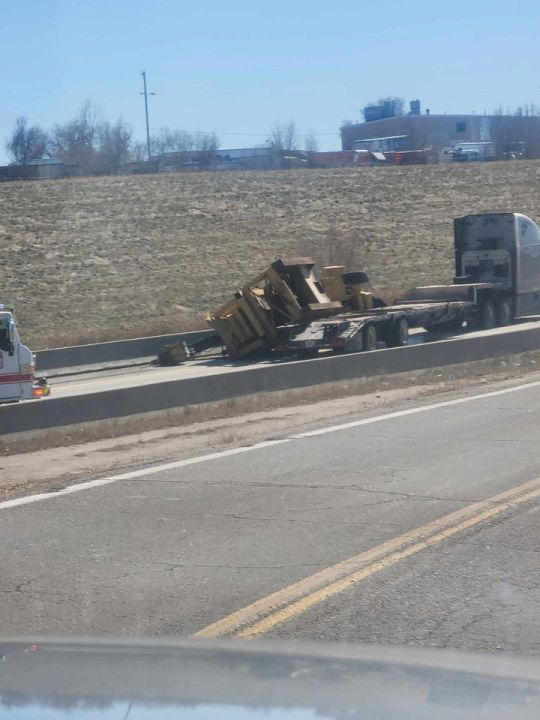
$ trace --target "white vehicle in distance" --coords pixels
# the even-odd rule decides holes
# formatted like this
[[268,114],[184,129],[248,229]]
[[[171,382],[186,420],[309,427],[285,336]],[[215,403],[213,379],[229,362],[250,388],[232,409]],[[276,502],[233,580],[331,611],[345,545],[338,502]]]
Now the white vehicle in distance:
[[44,397],[50,394],[50,388],[46,379],[35,377],[35,356],[28,347],[21,343],[14,317],[13,310],[0,305],[0,403],[10,403]]

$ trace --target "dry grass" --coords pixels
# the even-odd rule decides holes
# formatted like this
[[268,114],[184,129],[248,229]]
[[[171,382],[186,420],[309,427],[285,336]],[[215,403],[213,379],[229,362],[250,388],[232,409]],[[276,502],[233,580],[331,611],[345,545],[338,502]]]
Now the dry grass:
[[451,221],[454,216],[481,211],[520,211],[540,220],[539,161],[509,163],[270,172],[212,173],[79,179],[36,183],[5,183],[0,186],[0,244],[4,266],[1,302],[15,305],[24,338],[35,348],[181,330],[200,324],[203,313],[218,304],[234,287],[280,253],[308,252],[324,261],[345,261],[368,272],[378,290],[394,293],[412,285],[447,280],[452,276]]
[[130,326],[120,327],[113,325],[107,328],[96,327],[92,328],[83,325],[78,329],[65,330],[59,329],[54,336],[54,346],[52,339],[48,346],[65,347],[117,340],[144,337],[151,335],[163,335],[180,331],[187,332],[197,330],[206,326],[204,314],[198,315],[194,314],[193,317],[188,317],[183,320],[180,327],[172,325],[170,320],[156,321],[149,330],[148,325],[141,323],[140,325],[134,324]]

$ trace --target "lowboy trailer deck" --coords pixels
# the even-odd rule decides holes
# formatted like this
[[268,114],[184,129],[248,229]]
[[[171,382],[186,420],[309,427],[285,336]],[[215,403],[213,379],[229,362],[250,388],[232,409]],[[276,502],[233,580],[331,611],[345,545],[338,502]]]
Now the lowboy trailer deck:
[[362,313],[354,314],[348,313],[328,319],[310,323],[307,327],[290,326],[286,345],[289,350],[305,356],[314,355],[319,349],[328,349],[340,352],[355,352],[376,349],[378,341],[383,341],[387,347],[407,346],[410,327],[423,327],[452,322],[461,324],[465,315],[472,314],[474,303],[466,301],[460,302],[442,302],[407,304],[399,304]]

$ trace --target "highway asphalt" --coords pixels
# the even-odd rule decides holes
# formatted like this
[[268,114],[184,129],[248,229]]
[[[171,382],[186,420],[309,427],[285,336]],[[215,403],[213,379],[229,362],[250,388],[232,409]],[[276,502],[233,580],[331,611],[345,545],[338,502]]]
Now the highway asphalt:
[[441,646],[540,653],[540,536],[538,532],[540,485],[540,382],[521,387],[444,403],[367,419],[354,417],[344,426],[305,429],[305,434],[267,439],[267,444],[222,452],[163,468],[151,467],[55,496],[28,499],[27,504],[0,503],[2,550],[0,622],[5,634],[146,635],[244,635]]
[[[70,397],[84,394],[123,388],[138,387],[168,381],[215,375],[231,372],[240,372],[266,364],[271,361],[234,361],[217,356],[201,356],[201,358],[189,361],[179,366],[171,367],[159,367],[150,364],[150,358],[146,365],[125,367],[115,369],[108,367],[100,371],[84,371],[79,374],[51,377],[53,397]],[[445,335],[440,338],[426,333],[420,329],[411,330],[411,344],[421,344],[427,342],[435,342],[439,339],[446,339],[492,335],[526,332],[539,326],[538,320],[528,320],[511,326],[498,328],[488,331],[481,331],[451,336]]]
[[95,371],[50,378],[54,397],[68,397],[90,393],[130,387],[136,387],[169,381],[234,372],[241,372],[246,369],[260,366],[262,362],[233,362],[225,358],[214,356],[189,361],[179,366],[167,367],[162,367],[154,365],[149,362],[143,365],[118,368],[107,368],[99,371]]

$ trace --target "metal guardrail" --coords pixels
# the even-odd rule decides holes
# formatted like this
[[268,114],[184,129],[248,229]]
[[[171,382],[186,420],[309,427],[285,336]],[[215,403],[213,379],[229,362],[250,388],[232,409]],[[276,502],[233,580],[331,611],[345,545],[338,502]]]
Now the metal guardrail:
[[540,349],[540,327],[520,330],[518,325],[515,331],[476,337],[467,336],[425,344],[346,355],[335,356],[250,368],[246,370],[156,383],[135,388],[124,388],[63,398],[55,398],[0,407],[0,433],[5,434],[44,429],[92,421],[123,417],[200,403],[213,402],[263,392],[273,392],[376,375],[412,371],[521,353]]

